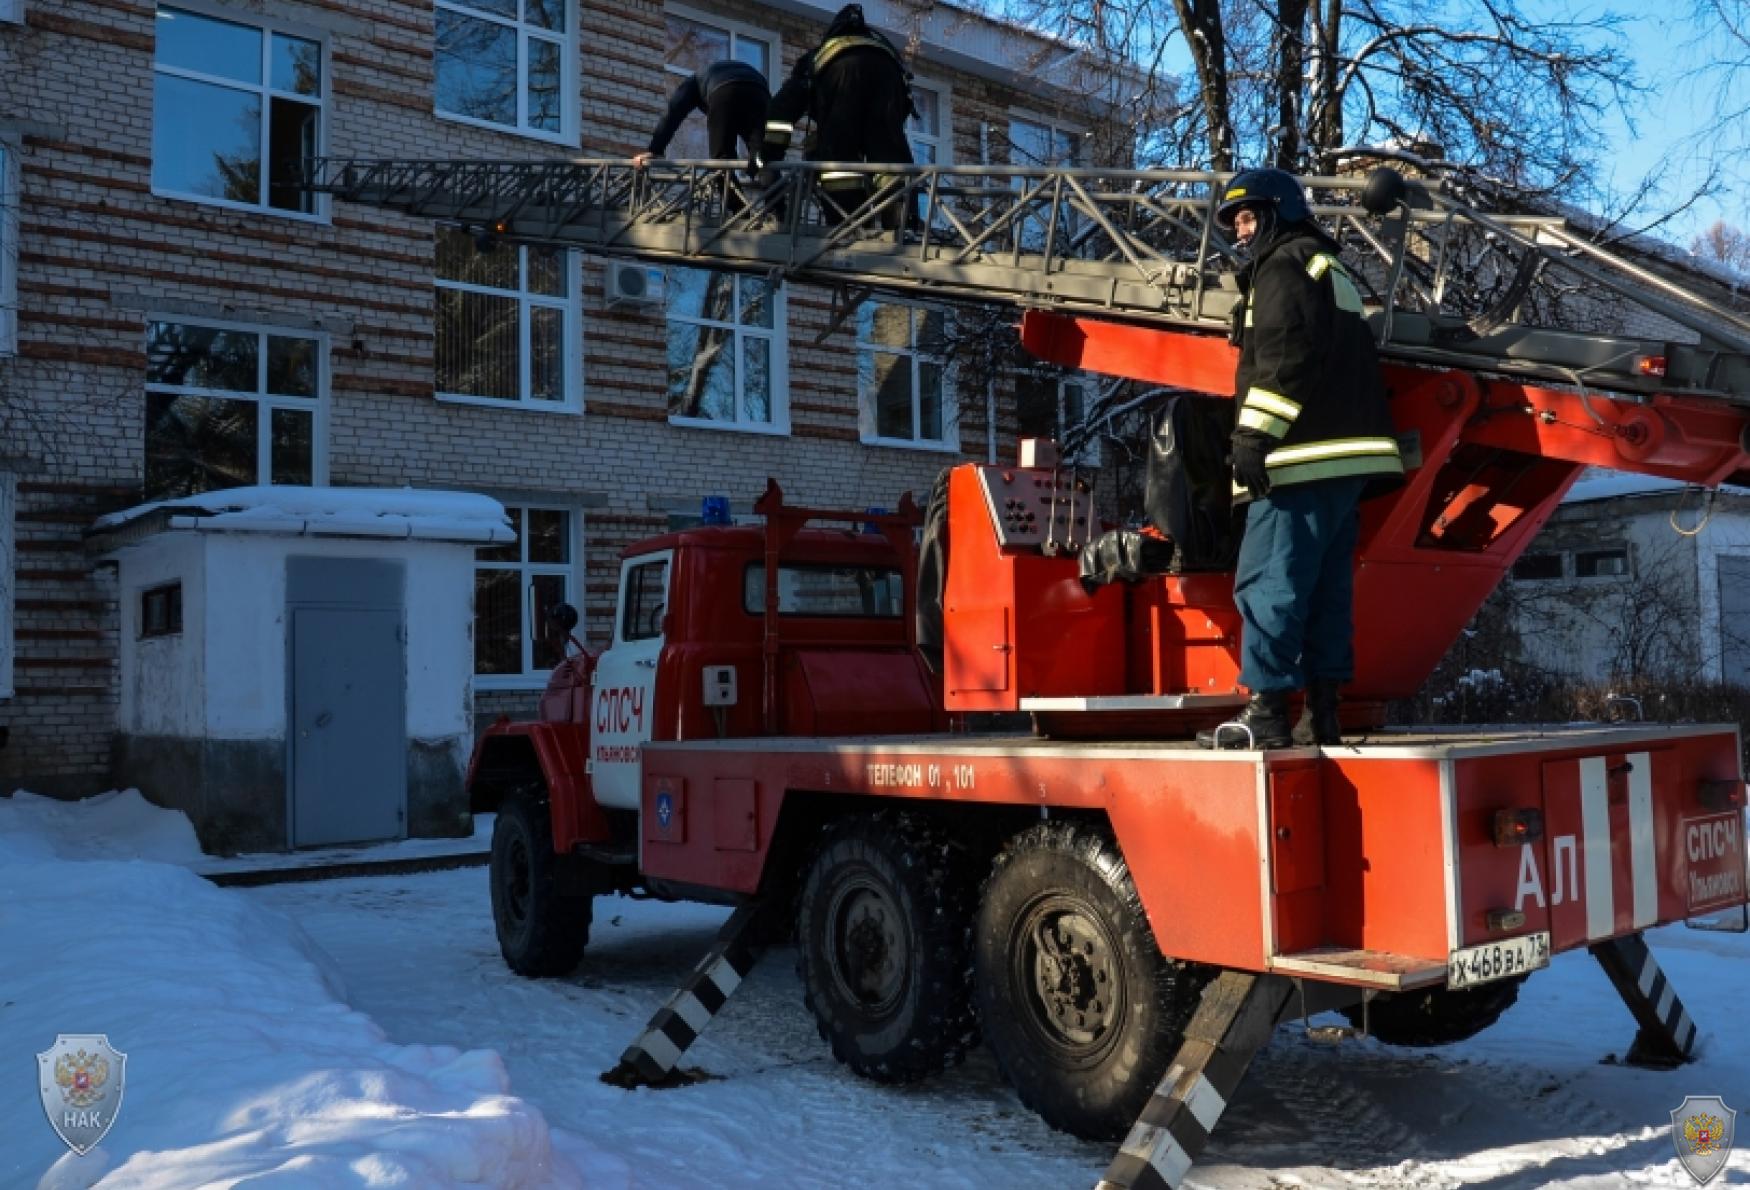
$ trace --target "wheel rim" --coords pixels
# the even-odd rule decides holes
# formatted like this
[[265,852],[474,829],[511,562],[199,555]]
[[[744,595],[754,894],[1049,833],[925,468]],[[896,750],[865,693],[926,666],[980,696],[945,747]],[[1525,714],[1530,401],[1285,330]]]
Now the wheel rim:
[[901,1000],[907,984],[908,937],[901,910],[889,891],[869,875],[857,875],[841,883],[830,901],[824,921],[828,932],[825,949],[832,978],[840,994],[870,1017],[878,1019],[892,1012]]
[[501,867],[501,905],[506,924],[519,933],[529,919],[532,897],[532,869],[530,853],[526,839],[516,833],[507,833]]
[[1124,959],[1109,928],[1086,902],[1056,894],[1034,901],[1016,919],[1009,940],[1010,981],[1024,1010],[1019,1014],[1026,1030],[1062,1064],[1078,1066],[1096,1065],[1116,1043],[1125,1014]]

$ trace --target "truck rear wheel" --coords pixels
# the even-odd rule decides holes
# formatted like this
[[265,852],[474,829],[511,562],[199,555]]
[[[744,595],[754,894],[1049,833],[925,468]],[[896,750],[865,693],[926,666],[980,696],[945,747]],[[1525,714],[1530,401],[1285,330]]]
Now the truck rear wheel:
[[1388,1044],[1409,1047],[1435,1047],[1467,1040],[1495,1023],[1515,1002],[1525,977],[1521,976],[1465,989],[1439,988],[1382,995],[1374,999],[1364,1015],[1359,1005],[1341,1011],[1357,1029],[1365,1024],[1369,1034]]
[[559,877],[560,856],[554,852],[549,806],[528,793],[508,795],[498,809],[493,831],[490,867],[490,890],[495,927],[503,956],[513,972],[530,977],[560,976],[576,968],[586,944],[592,917],[592,897],[562,892]]
[[963,849],[947,832],[914,814],[885,813],[841,821],[827,829],[809,866],[797,911],[798,967],[807,1005],[835,1058],[866,1078],[888,1083],[916,1082],[961,1061],[978,1038],[966,976],[974,887]]
[[1053,1127],[1090,1140],[1118,1139],[1132,1125],[1167,1068],[1213,969],[1166,959],[1160,952],[1121,853],[1103,832],[1070,823],[1046,823],[1021,833],[999,855],[984,888],[975,931],[974,954],[978,1007],[984,1034],[1003,1072],[1022,1100]]

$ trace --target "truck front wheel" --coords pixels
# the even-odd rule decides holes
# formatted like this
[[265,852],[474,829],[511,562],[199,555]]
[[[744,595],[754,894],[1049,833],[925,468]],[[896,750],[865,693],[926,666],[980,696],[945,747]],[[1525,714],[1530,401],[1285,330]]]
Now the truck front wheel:
[[549,809],[547,803],[525,792],[506,797],[498,810],[493,830],[490,866],[491,903],[497,935],[505,962],[518,974],[531,977],[564,975],[577,966],[587,942],[592,916],[591,897],[562,891],[559,870],[561,859],[554,850]]
[[1025,1104],[1052,1126],[1088,1140],[1108,1140],[1123,1137],[1162,1078],[1213,970],[1167,959],[1160,953],[1121,853],[1105,834],[1086,826],[1057,822],[1035,826],[1013,839],[999,856],[985,885],[974,935],[975,982],[982,1029],[1003,1073]]
[[888,813],[843,820],[826,830],[808,870],[797,910],[798,966],[807,1005],[836,1058],[862,1076],[886,1083],[915,1082],[960,1062],[978,1039],[966,975],[974,886],[962,847],[945,831],[915,814]]

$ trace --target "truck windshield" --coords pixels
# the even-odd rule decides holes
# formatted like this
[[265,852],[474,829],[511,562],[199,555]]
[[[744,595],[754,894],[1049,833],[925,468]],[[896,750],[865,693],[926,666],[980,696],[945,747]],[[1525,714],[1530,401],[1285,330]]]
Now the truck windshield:
[[[812,564],[780,565],[778,575],[778,611],[780,615],[835,617],[898,618],[903,615],[903,588],[901,571],[892,568]],[[743,607],[750,615],[765,613],[766,575],[764,563],[749,564],[744,574]]]

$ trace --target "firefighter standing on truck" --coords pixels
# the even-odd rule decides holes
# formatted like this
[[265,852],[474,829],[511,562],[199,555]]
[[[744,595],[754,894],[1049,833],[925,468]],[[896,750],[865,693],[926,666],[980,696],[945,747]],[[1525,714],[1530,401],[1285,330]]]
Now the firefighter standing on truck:
[[[799,59],[788,79],[773,97],[766,132],[765,160],[781,160],[789,146],[796,122],[807,114],[814,124],[814,137],[804,158],[811,161],[912,164],[912,156],[905,126],[913,112],[908,73],[899,50],[883,34],[868,27],[860,4],[845,5],[835,16],[818,47]],[[827,222],[834,225],[869,196],[869,174],[827,171],[819,181],[828,202],[823,205]],[[888,223],[897,217],[897,206]]]
[[[1298,180],[1279,169],[1240,172],[1227,184],[1216,216],[1219,226],[1233,231],[1251,261],[1239,277],[1244,296],[1233,327],[1240,350],[1236,381],[1237,424],[1231,441],[1235,499],[1250,502],[1235,574],[1235,599],[1242,621],[1240,680],[1252,693],[1238,718],[1197,736],[1204,746],[1267,748],[1340,742],[1338,687],[1353,676],[1353,557],[1358,538],[1359,500],[1372,486],[1395,484],[1404,474],[1373,342],[1357,287],[1338,257],[1339,245],[1316,224]],[[1288,699],[1303,688],[1307,696],[1300,722],[1290,729]]]
[[722,60],[711,63],[683,80],[671,95],[664,115],[653,133],[647,151],[634,156],[633,163],[640,166],[664,154],[681,124],[693,111],[705,111],[707,119],[708,156],[714,161],[739,158],[738,140],[746,153],[749,174],[757,174],[761,166],[759,155],[764,138],[770,98],[768,81],[758,69],[738,60]]

